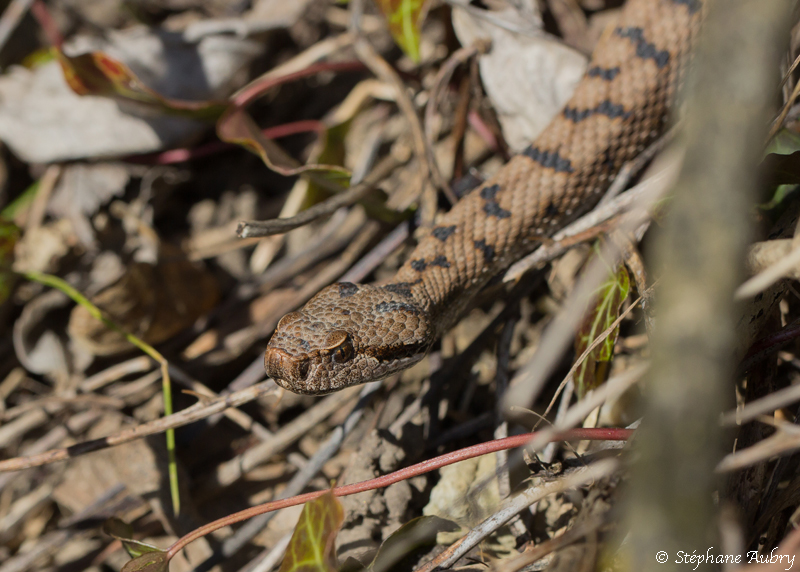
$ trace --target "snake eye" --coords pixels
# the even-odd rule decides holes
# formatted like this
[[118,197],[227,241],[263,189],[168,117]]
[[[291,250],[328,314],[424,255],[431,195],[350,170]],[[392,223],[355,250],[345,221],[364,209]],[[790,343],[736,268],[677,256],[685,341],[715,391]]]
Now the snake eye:
[[343,363],[352,359],[354,355],[354,350],[352,340],[346,331],[336,331],[329,333],[324,343],[331,355],[332,353],[332,358],[335,363]]
[[297,368],[297,372],[301,380],[305,380],[307,378],[309,371],[310,362],[308,359],[304,359],[298,364]]
[[333,361],[337,363],[343,363],[349,361],[353,356],[354,352],[352,344],[348,336],[348,339],[336,349],[333,355]]

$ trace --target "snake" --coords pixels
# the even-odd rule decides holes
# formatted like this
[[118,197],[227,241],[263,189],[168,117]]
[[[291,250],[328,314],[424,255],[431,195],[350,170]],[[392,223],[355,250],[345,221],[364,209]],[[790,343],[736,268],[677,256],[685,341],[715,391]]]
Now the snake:
[[295,393],[317,395],[388,377],[419,362],[442,334],[455,324],[479,291],[497,274],[538,246],[547,238],[595,206],[625,163],[632,160],[665,131],[676,94],[683,84],[702,20],[705,0],[627,0],[616,21],[600,37],[585,72],[569,101],[532,143],[438,219],[388,282],[379,284],[335,283],[321,290],[299,310],[287,313],[278,323],[264,354],[265,371],[280,386]]

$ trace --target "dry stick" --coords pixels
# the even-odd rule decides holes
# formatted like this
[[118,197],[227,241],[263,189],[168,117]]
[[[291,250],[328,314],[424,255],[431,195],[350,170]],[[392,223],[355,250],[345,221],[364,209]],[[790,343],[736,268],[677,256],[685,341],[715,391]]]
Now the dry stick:
[[663,269],[657,305],[658,325],[653,336],[653,361],[644,390],[644,421],[639,429],[627,505],[630,540],[622,547],[620,557],[629,570],[661,572],[678,569],[677,563],[659,564],[654,555],[661,550],[672,556],[679,551],[704,553],[714,540],[708,533],[716,528],[715,494],[721,484],[714,470],[726,447],[718,419],[723,406],[734,397],[730,381],[734,372],[735,334],[737,312],[732,296],[741,277],[751,223],[749,214],[758,186],[756,168],[763,150],[764,131],[774,93],[778,45],[786,41],[791,1],[759,2],[756,10],[751,0],[729,0],[723,3],[705,2],[708,12],[692,73],[697,80],[685,121],[686,152],[665,232],[658,237],[655,263]]
[[763,397],[748,403],[742,408],[729,411],[721,416],[720,422],[724,426],[728,426],[741,425],[753,420],[762,415],[768,414],[798,401],[800,401],[800,385],[793,385],[782,389],[774,391]]
[[[381,388],[383,381],[377,381],[365,385],[361,390],[358,401],[348,415],[344,422],[333,430],[328,439],[289,482],[278,498],[283,499],[291,497],[300,493],[321,469],[324,464],[338,452],[344,439],[350,434],[362,417],[365,409],[376,392]],[[220,552],[223,557],[228,557],[238,551],[267,525],[276,513],[272,512],[260,515],[238,529],[234,535],[224,541]],[[273,549],[265,549],[262,553],[248,564],[245,568],[259,568],[261,562],[270,558],[274,558]]]
[[261,555],[242,568],[239,572],[269,572],[280,563],[290,543],[293,533],[293,531],[286,534],[271,548],[264,549]]
[[797,98],[800,93],[800,81],[795,86],[789,98],[785,103],[779,114],[774,120],[766,141],[771,140],[783,126],[783,124],[788,114]]
[[354,397],[359,388],[355,387],[347,390],[335,393],[324,398],[276,432],[271,439],[255,445],[243,453],[219,465],[214,472],[214,485],[226,486],[236,481],[244,474],[286,448],[301,437],[309,430],[340,409]]
[[304,249],[293,256],[285,256],[277,262],[271,264],[261,276],[257,277],[258,289],[262,292],[267,292],[293,277],[297,276],[314,264],[324,259],[345,247],[350,242],[363,223],[366,217],[362,209],[349,209],[343,208],[336,211],[320,232],[318,238],[312,238]]
[[[409,478],[430,472],[445,466],[501,450],[525,446],[537,433],[527,433],[500,440],[490,441],[455,451],[405,468],[377,478],[331,489],[335,496],[345,496],[382,488]],[[305,503],[329,492],[328,489],[304,494],[288,499],[273,501],[232,514],[207,524],[182,537],[167,550],[169,559],[191,542],[222,527],[231,525],[264,513]],[[584,428],[570,430],[552,437],[561,440],[599,440],[622,441],[630,439],[634,431],[618,428]]]
[[0,18],[0,50],[5,45],[11,34],[27,12],[34,0],[12,0]]
[[92,394],[86,395],[77,395],[69,396],[62,394],[51,394],[39,398],[35,398],[16,406],[6,410],[3,416],[3,421],[8,421],[16,418],[30,411],[35,410],[45,409],[49,411],[54,407],[61,409],[79,409],[94,408],[115,409],[119,410],[125,407],[125,402],[116,396],[109,396]]
[[[800,446],[800,434],[798,434],[798,426],[792,423],[776,421],[774,417],[760,416],[758,420],[777,429],[775,433],[749,447],[727,454],[719,463],[714,470],[718,473],[724,473],[742,469],[778,456],[789,451],[797,450]],[[755,530],[762,530],[761,526]]]
[[83,442],[66,448],[56,449],[33,455],[9,459],[0,461],[0,472],[16,471],[44,465],[129,442],[143,437],[188,424],[231,407],[236,407],[276,391],[277,387],[271,380],[240,391],[205,402],[198,403],[182,411],[138,426],[107,437]]
[[[249,415],[240,409],[236,408],[230,408],[221,413],[234,423],[246,431],[250,431],[259,439],[264,440],[271,437],[272,433],[260,423],[255,420]],[[186,393],[192,392],[205,400],[217,398],[221,396],[200,382],[191,377],[180,369],[173,365],[169,365],[169,371],[173,378],[181,384],[190,389]]]
[[640,381],[647,370],[647,365],[643,364],[629,369],[622,373],[609,379],[606,383],[591,392],[583,399],[567,410],[562,420],[548,428],[538,432],[536,436],[530,441],[529,450],[534,452],[539,450],[550,441],[553,435],[562,433],[580,423],[595,409],[609,400],[621,395],[631,387]]
[[[59,444],[71,434],[80,434],[93,424],[104,416],[104,412],[90,410],[72,416],[62,424],[57,425],[39,439],[23,448],[22,453],[27,456],[34,455],[45,451]],[[0,492],[20,474],[9,472],[0,475]]]
[[[505,323],[497,343],[497,355],[496,388],[497,402],[495,407],[496,425],[494,432],[495,439],[508,437],[508,423],[503,416],[502,400],[509,383],[509,373],[511,357],[510,350],[514,329],[520,314],[516,312]],[[508,451],[497,451],[496,456],[496,472],[500,499],[508,498],[511,493],[509,458]],[[526,528],[519,518],[514,518],[510,524],[510,528],[515,537],[522,537],[526,532]]]
[[126,361],[114,364],[98,373],[84,379],[80,384],[78,388],[79,392],[89,393],[101,388],[128,375],[140,373],[151,370],[153,362],[149,356],[143,355],[131,359]]
[[441,94],[444,86],[448,85],[453,74],[458,66],[480,53],[485,53],[489,48],[489,42],[482,40],[478,40],[471,46],[463,47],[453,53],[441,67],[435,78],[425,110],[424,121],[424,128],[426,139],[426,150],[429,168],[436,183],[453,203],[458,199],[440,170],[434,154],[433,147],[438,135],[434,127],[434,119]]
[[329,199],[305,210],[293,217],[263,221],[241,221],[236,232],[242,238],[268,236],[283,233],[307,224],[323,216],[331,214],[340,208],[351,205],[361,199],[384,179],[389,176],[394,169],[406,163],[411,158],[401,145],[393,149],[393,153],[382,159],[371,173],[365,178],[363,182],[335,195]]
[[[796,246],[792,248],[792,239],[768,241],[754,245],[758,248],[750,248],[749,259],[755,258],[753,254],[766,254],[765,249],[773,250],[773,256],[783,255],[770,265],[744,282],[736,291],[735,298],[741,300],[750,298],[762,292],[780,280],[785,277],[796,277],[798,265],[800,265],[800,249]],[[756,260],[748,260],[754,262]]]
[[[554,442],[553,436],[567,432],[580,423],[594,410],[608,401],[625,393],[630,387],[639,382],[647,369],[646,364],[637,367],[633,367],[609,380],[597,389],[591,392],[583,399],[567,410],[559,420],[548,428],[537,432],[528,445],[526,451],[530,454],[540,451],[549,443]],[[509,464],[518,462],[518,458],[508,460]]]
[[524,509],[552,494],[556,494],[588,483],[611,474],[619,465],[614,459],[605,459],[588,466],[577,468],[568,472],[562,477],[557,480],[532,487],[510,499],[503,508],[472,529],[468,534],[445,550],[435,558],[418,569],[416,572],[431,572],[437,568],[449,568],[470,550]]
[[[435,169],[430,159],[433,155],[427,144],[419,116],[405,86],[397,73],[375,50],[372,46],[359,32],[359,23],[361,12],[361,2],[355,0],[351,5],[351,31],[356,37],[354,48],[357,55],[376,77],[394,87],[398,106],[408,121],[411,131],[415,154],[420,164],[423,168],[422,177],[423,182],[428,179],[428,174],[433,174]],[[457,198],[448,185],[441,188],[451,203],[455,204]]]
[[360,260],[355,264],[341,277],[341,281],[359,283],[368,275],[408,238],[410,234],[410,222],[404,221],[394,229]]
[[537,545],[532,545],[519,555],[498,562],[491,570],[491,572],[516,572],[532,564],[553,552],[571,544],[599,528],[603,521],[598,520],[589,524],[577,525],[567,531],[561,535],[547,540]]
[[784,75],[779,86],[783,87],[792,75],[795,70],[800,62],[800,55],[798,55],[788,69]]
[[76,529],[73,525],[82,521],[86,521],[96,516],[100,516],[109,503],[125,488],[121,485],[117,485],[106,491],[98,497],[87,507],[70,517],[67,522],[60,522],[57,529],[44,534],[30,550],[17,554],[0,564],[0,572],[22,572],[30,568],[41,559],[55,552],[68,541],[76,537],[87,536],[95,533],[92,529],[82,532]]

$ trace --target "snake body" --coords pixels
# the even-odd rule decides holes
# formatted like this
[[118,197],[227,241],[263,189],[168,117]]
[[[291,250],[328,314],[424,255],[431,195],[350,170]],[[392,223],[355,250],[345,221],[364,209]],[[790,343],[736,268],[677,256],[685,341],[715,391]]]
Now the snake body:
[[419,362],[437,338],[457,320],[471,299],[492,277],[535,248],[540,242],[595,205],[625,162],[631,160],[662,133],[672,101],[682,81],[702,17],[702,0],[628,0],[616,23],[599,41],[586,73],[568,104],[526,150],[514,157],[489,180],[457,203],[424,238],[387,285],[340,283],[324,288],[299,311],[291,312],[281,319],[265,353],[265,371],[280,385],[296,393],[322,394],[385,377]]

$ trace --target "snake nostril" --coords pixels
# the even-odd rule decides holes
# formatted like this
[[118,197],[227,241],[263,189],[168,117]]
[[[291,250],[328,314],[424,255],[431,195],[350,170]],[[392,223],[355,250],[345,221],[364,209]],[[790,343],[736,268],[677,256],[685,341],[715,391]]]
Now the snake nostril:
[[305,381],[308,376],[310,368],[310,363],[308,359],[298,359],[277,348],[267,348],[264,359],[265,367],[268,376],[276,380],[293,381]]
[[297,372],[299,380],[302,381],[306,380],[308,376],[310,363],[309,364],[309,360],[305,359],[307,360],[302,360],[298,363],[297,368]]

